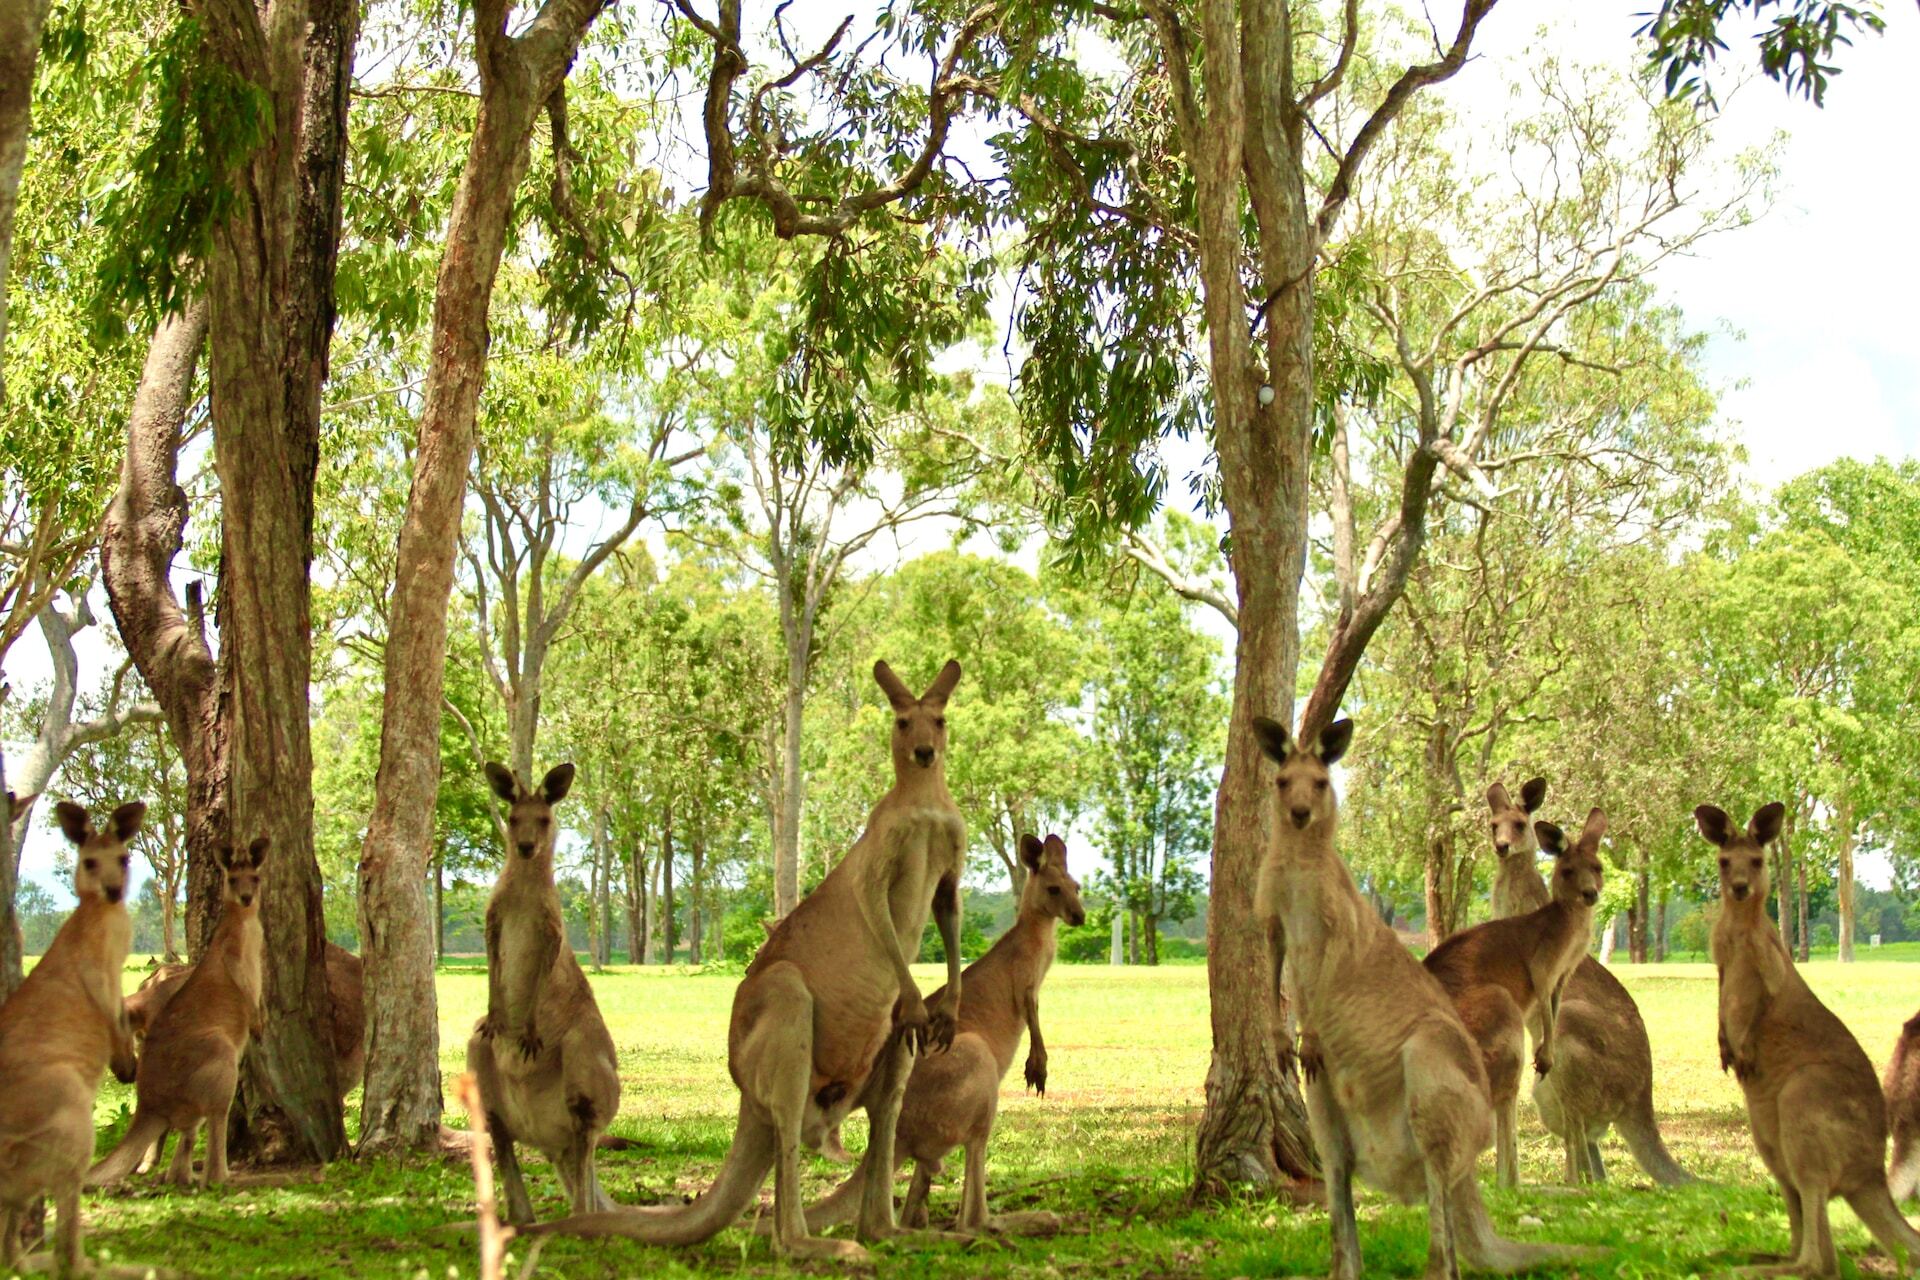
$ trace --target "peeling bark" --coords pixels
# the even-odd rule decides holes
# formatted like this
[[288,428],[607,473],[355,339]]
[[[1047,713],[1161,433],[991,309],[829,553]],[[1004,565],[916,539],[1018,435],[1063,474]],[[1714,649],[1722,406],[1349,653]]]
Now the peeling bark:
[[50,8],[50,0],[10,0],[0,6],[0,403],[5,403],[4,358],[8,311],[7,298],[18,191],[22,177],[30,128],[32,90],[44,23]]

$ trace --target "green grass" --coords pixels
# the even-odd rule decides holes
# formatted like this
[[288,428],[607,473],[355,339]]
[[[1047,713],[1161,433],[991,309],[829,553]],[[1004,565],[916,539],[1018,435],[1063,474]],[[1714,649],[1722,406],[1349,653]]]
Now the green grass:
[[[1067,1216],[1069,1232],[1053,1240],[954,1246],[898,1243],[878,1250],[881,1275],[945,1277],[999,1276],[1054,1280],[1090,1275],[1236,1277],[1325,1274],[1326,1216],[1255,1195],[1194,1211],[1183,1204],[1209,1054],[1205,970],[1187,965],[1152,970],[1056,966],[1042,998],[1051,1065],[1048,1097],[1027,1095],[1010,1073],[988,1164],[993,1208],[1050,1208]],[[1616,1252],[1578,1275],[1631,1277],[1717,1274],[1752,1251],[1785,1249],[1785,1216],[1752,1151],[1737,1086],[1717,1069],[1712,968],[1674,964],[1617,970],[1640,1002],[1654,1042],[1662,1123],[1678,1159],[1715,1184],[1676,1191],[1653,1190],[1616,1139],[1605,1146],[1611,1184],[1592,1195],[1557,1188],[1560,1156],[1527,1106],[1522,1119],[1523,1190],[1487,1193],[1497,1223],[1513,1236],[1608,1245]],[[389,1277],[438,1279],[476,1274],[472,1237],[440,1229],[470,1219],[472,1187],[464,1163],[338,1165],[317,1182],[279,1189],[91,1195],[85,1205],[92,1251],[210,1276]],[[619,967],[593,981],[621,1054],[624,1100],[614,1132],[642,1143],[638,1150],[601,1154],[603,1179],[616,1200],[631,1202],[704,1187],[725,1153],[737,1099],[727,1077],[723,1041],[734,976]],[[737,1228],[700,1247],[672,1252],[632,1244],[555,1241],[541,1254],[537,1275],[566,1277],[768,1275],[808,1270],[774,1261],[765,1241]],[[1895,963],[1813,964],[1806,972],[1815,989],[1846,1020],[1879,1066],[1920,996],[1920,968]],[[1424,1211],[1363,1193],[1361,1233],[1368,1275],[1419,1275],[1425,1258]],[[442,1072],[460,1071],[460,1048],[484,1001],[484,975],[460,965],[440,977]],[[123,1127],[131,1090],[109,1083],[100,1100],[103,1152]],[[563,1212],[556,1178],[536,1157],[528,1176],[542,1215]],[[1869,1241],[1847,1208],[1834,1206],[1841,1250],[1857,1258]],[[934,1197],[935,1221],[955,1211],[959,1160]],[[825,1190],[843,1171],[819,1160],[806,1173],[813,1190]],[[1891,1274],[1888,1260],[1871,1256],[1848,1274]],[[856,1151],[865,1139],[856,1119],[845,1136]]]

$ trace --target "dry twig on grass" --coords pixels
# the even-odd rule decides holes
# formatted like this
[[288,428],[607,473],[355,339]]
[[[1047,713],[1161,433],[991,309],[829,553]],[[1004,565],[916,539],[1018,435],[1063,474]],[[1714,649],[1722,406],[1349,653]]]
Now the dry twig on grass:
[[[464,1073],[453,1082],[453,1095],[468,1115],[471,1137],[469,1148],[475,1186],[480,1258],[480,1280],[503,1280],[507,1246],[517,1234],[513,1225],[501,1223],[497,1213],[493,1182],[491,1144],[483,1102],[477,1082],[471,1073]],[[545,1240],[535,1239],[518,1273],[521,1280],[531,1276]]]

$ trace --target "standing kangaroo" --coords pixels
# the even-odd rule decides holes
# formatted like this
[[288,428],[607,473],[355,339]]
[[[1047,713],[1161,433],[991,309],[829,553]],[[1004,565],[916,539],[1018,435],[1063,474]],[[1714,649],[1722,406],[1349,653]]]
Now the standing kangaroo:
[[530,790],[504,765],[489,762],[484,769],[494,793],[509,805],[507,861],[488,905],[485,924],[489,1006],[467,1045],[468,1066],[478,1079],[513,1224],[530,1224],[535,1217],[513,1144],[524,1141],[543,1153],[555,1167],[576,1214],[613,1207],[598,1180],[594,1155],[598,1137],[619,1111],[620,1087],[616,1051],[585,975],[569,945],[554,880],[554,807],[568,794],[576,772],[570,762],[548,771],[538,790]]
[[1253,728],[1264,753],[1278,765],[1276,832],[1260,871],[1255,909],[1267,932],[1276,989],[1283,982],[1303,1031],[1307,1111],[1329,1194],[1334,1280],[1356,1280],[1363,1272],[1351,1184],[1355,1174],[1404,1201],[1426,1200],[1429,1216],[1428,1280],[1458,1277],[1460,1261],[1487,1270],[1509,1270],[1584,1256],[1572,1248],[1516,1243],[1495,1235],[1474,1178],[1474,1163],[1493,1138],[1488,1086],[1480,1054],[1439,982],[1412,956],[1359,892],[1333,844],[1337,812],[1328,770],[1351,742],[1352,721],[1336,721],[1314,743],[1297,745],[1279,722],[1257,717]]
[[140,829],[146,806],[135,802],[114,810],[104,830],[96,829],[83,807],[64,801],[54,811],[63,832],[76,847],[74,886],[79,902],[38,964],[0,1010],[0,1202],[0,1273],[10,1272],[18,1260],[20,1230],[25,1214],[41,1195],[53,1197],[57,1216],[54,1268],[64,1276],[84,1268],[79,1201],[94,1143],[93,1110],[102,1077],[109,1064],[122,1082],[135,1078],[134,1047],[120,998],[121,976],[132,935],[125,900],[130,856],[126,847]]
[[[964,1189],[957,1227],[968,1234],[990,1229],[1042,1229],[1059,1224],[1056,1215],[1011,1215],[1006,1219],[989,1219],[986,1206],[985,1153],[997,1114],[999,1086],[1012,1065],[1024,1029],[1029,1039],[1025,1083],[1044,1095],[1047,1078],[1047,1055],[1039,1023],[1038,992],[1055,958],[1057,922],[1080,925],[1086,920],[1077,882],[1068,871],[1066,846],[1057,834],[1042,841],[1030,834],[1022,837],[1021,858],[1028,871],[1014,924],[963,975],[966,997],[960,1008],[955,1036],[948,1052],[919,1060],[913,1068],[901,1108],[895,1142],[895,1169],[912,1159],[917,1167],[902,1214],[903,1224],[917,1229],[927,1226],[927,1197],[947,1155],[956,1148],[965,1148]],[[809,1231],[852,1220],[864,1195],[867,1172],[862,1167],[806,1214]]]
[[1791,1260],[1757,1273],[1832,1276],[1840,1274],[1827,1209],[1831,1196],[1842,1195],[1878,1241],[1895,1259],[1905,1256],[1904,1273],[1920,1260],[1920,1236],[1900,1213],[1888,1185],[1885,1162],[1887,1129],[1884,1101],[1869,1060],[1854,1037],[1805,985],[1765,911],[1768,886],[1765,846],[1778,835],[1785,810],[1777,801],[1760,808],[1743,831],[1719,808],[1704,804],[1694,811],[1700,834],[1719,849],[1720,915],[1713,928],[1712,947],[1719,980],[1719,1034],[1722,1068],[1733,1070],[1745,1095],[1752,1134],[1762,1159],[1779,1183],[1790,1220]]
[[[815,1148],[855,1105],[865,1109],[871,1125],[857,1229],[864,1240],[896,1234],[891,1186],[897,1121],[914,1054],[951,1045],[961,1004],[960,883],[966,844],[964,823],[945,782],[946,705],[962,671],[952,660],[917,699],[883,661],[873,670],[895,713],[891,741],[894,784],[874,808],[865,831],[843,860],[782,920],[756,954],[735,994],[728,1040],[730,1074],[742,1093],[736,1134],[714,1185],[690,1204],[643,1207],[577,1217],[532,1229],[586,1236],[622,1235],[657,1244],[698,1244],[736,1221],[752,1203],[770,1168],[775,1175],[773,1246],[782,1255],[860,1261],[869,1255],[857,1242],[809,1237],[799,1176],[799,1146]],[[938,925],[947,956],[948,984],[931,1012],[908,971],[907,958],[917,952],[930,912]]]
[[[1533,1097],[1546,1128],[1564,1141],[1569,1182],[1605,1181],[1599,1143],[1609,1126],[1616,1127],[1642,1169],[1660,1185],[1678,1185],[1695,1181],[1673,1158],[1662,1139],[1654,1111],[1651,1048],[1644,1021],[1631,995],[1611,972],[1591,956],[1583,956],[1566,983],[1556,1030],[1559,1043],[1554,1071],[1535,1080]],[[1523,785],[1518,805],[1499,782],[1488,789],[1492,841],[1499,861],[1491,894],[1495,917],[1518,916],[1547,904],[1551,896],[1535,862],[1538,848],[1531,817],[1546,796],[1546,779],[1536,777]]]
[[207,1125],[207,1157],[198,1182],[202,1187],[227,1181],[226,1149],[229,1114],[238,1081],[239,1064],[250,1037],[263,1034],[263,935],[259,916],[269,837],[261,836],[242,855],[223,845],[216,853],[223,875],[223,913],[201,959],[147,1032],[136,1081],[136,1107],[133,1122],[117,1147],[88,1173],[89,1186],[104,1186],[122,1180],[170,1130],[180,1135],[166,1180],[184,1187],[193,1181],[192,1154],[200,1125]]
[[1564,986],[1590,946],[1593,910],[1604,878],[1598,845],[1608,826],[1604,812],[1592,809],[1578,840],[1569,846],[1559,828],[1548,822],[1534,823],[1535,838],[1556,859],[1550,901],[1531,912],[1487,922],[1451,936],[1425,958],[1424,965],[1454,998],[1466,1025],[1474,1033],[1488,1071],[1496,1122],[1496,1177],[1502,1186],[1518,1184],[1516,1112],[1519,1086],[1518,1029],[1523,1021],[1533,1032],[1535,1069],[1543,1078],[1554,1069],[1556,1032]]

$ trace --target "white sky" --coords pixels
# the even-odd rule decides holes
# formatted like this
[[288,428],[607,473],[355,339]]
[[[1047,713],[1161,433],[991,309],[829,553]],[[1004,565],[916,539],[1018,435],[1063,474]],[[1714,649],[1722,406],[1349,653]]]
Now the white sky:
[[[1715,334],[1704,359],[1709,377],[1722,391],[1723,413],[1749,451],[1748,479],[1757,491],[1838,457],[1913,456],[1920,451],[1920,374],[1913,309],[1920,298],[1920,239],[1914,232],[1920,185],[1910,132],[1920,113],[1920,18],[1911,4],[1887,4],[1888,33],[1845,51],[1822,110],[1758,79],[1727,99],[1718,138],[1730,152],[1758,145],[1784,131],[1779,194],[1774,210],[1756,226],[1710,240],[1698,255],[1664,265],[1656,279],[1668,299],[1681,306],[1694,327]],[[1508,0],[1483,25],[1479,57],[1442,91],[1463,111],[1506,109],[1505,83],[1529,60],[1547,50],[1568,61],[1632,62],[1637,53],[1631,37],[1649,0]],[[20,689],[46,679],[47,663],[36,632],[28,632],[9,657],[8,675]],[[22,874],[58,889],[51,872],[56,836],[37,821],[26,850]],[[1861,878],[1884,885],[1886,865],[1868,857]],[[1751,51],[1735,43],[1727,69],[1752,66]],[[1455,7],[1437,0],[1431,9],[1444,27]],[[95,644],[82,661],[105,661]],[[813,0],[823,10],[842,6]]]

